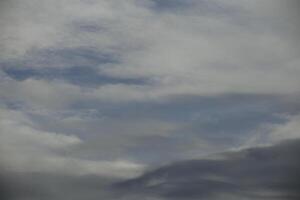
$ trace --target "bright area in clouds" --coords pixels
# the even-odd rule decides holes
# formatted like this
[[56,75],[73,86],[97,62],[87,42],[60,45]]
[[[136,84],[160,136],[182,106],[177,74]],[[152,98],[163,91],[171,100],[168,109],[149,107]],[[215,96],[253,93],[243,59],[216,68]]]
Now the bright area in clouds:
[[[113,198],[101,189],[101,195],[95,188],[100,187],[110,179],[123,179],[135,177],[156,167],[172,162],[189,159],[199,159],[217,153],[248,148],[257,148],[261,146],[272,149],[274,145],[288,139],[292,141],[299,138],[300,106],[300,63],[297,37],[299,25],[297,19],[297,1],[259,0],[128,0],[124,1],[110,0],[11,0],[0,2],[0,137],[0,149],[1,169],[13,177],[5,179],[27,180],[31,173],[38,178],[27,189],[43,183],[38,192],[66,191],[67,198],[75,198],[70,188],[48,189],[59,182],[48,177],[60,175],[67,177],[57,185],[75,184],[81,194],[89,193],[90,199]],[[59,200],[63,192],[53,194]],[[170,198],[163,194],[152,198]],[[163,185],[163,181],[154,181],[156,185]],[[134,198],[141,198],[132,190]],[[158,194],[166,188],[158,188]],[[90,175],[98,177],[91,180]],[[18,195],[10,198],[18,199]],[[38,195],[37,199],[44,198]]]
[[1,109],[1,158],[5,170],[23,172],[49,172],[61,174],[66,174],[81,175],[90,174],[114,177],[122,177],[133,176],[137,174],[142,170],[143,166],[125,161],[93,161],[74,158],[68,155],[68,148],[83,143],[79,138],[73,135],[65,135],[60,133],[40,131],[34,127],[34,123],[21,113],[16,111],[9,111]]
[[[281,4],[277,0],[273,3],[243,3],[215,1],[185,1],[183,8],[176,8],[177,1],[166,3],[166,8],[155,9],[155,4],[161,3],[153,1],[61,1],[48,2],[24,1],[16,1],[3,2],[6,9],[14,12],[3,13],[2,23],[4,28],[1,41],[4,45],[2,56],[4,60],[14,57],[23,58],[29,67],[71,67],[67,59],[47,56],[47,53],[37,58],[33,55],[37,52],[50,50],[90,49],[113,58],[113,61],[104,64],[99,61],[97,72],[113,78],[140,78],[147,79],[150,83],[145,85],[109,84],[105,86],[99,86],[94,90],[89,92],[88,96],[106,100],[154,100],[164,98],[170,95],[213,95],[227,93],[276,94],[288,94],[299,92],[299,67],[299,60],[297,54],[297,46],[285,30],[287,21],[280,15],[270,13],[273,7],[278,10]],[[85,65],[89,58],[82,56],[81,60]]]

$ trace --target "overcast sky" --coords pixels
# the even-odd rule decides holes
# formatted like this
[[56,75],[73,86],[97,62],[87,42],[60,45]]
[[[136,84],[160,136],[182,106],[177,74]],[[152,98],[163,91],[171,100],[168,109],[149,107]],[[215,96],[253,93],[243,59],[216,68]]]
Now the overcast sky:
[[300,170],[300,70],[298,6],[297,0],[2,0],[0,4],[0,191],[2,200],[137,200],[192,200],[196,199],[219,200],[262,200],[293,200],[300,199],[300,180],[296,178]]

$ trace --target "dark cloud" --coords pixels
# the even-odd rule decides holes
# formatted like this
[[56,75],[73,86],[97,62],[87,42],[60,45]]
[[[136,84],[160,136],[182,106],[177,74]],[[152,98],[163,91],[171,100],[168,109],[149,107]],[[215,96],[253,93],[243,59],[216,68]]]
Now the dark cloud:
[[105,198],[110,199],[112,194],[108,194],[108,185],[112,183],[113,179],[106,178],[97,176],[69,176],[61,174],[35,173],[8,173],[1,176],[0,184],[1,200],[18,200],[22,199],[35,200],[49,200],[53,199],[58,200],[89,199],[93,200]]
[[13,195],[13,191],[10,184],[9,183],[9,182],[3,174],[1,174],[0,177],[0,199],[6,200],[11,199]]
[[295,31],[296,30],[295,34],[298,40],[299,38],[300,24],[299,20],[300,14],[300,2],[296,0],[290,0],[285,2],[286,8],[287,9],[283,11],[287,12],[285,13],[288,18],[287,18],[292,25],[294,25],[294,29],[291,30]]
[[137,193],[141,195],[152,195],[162,197],[169,199],[197,199],[201,198],[212,199],[218,199],[221,195],[250,199],[288,199],[295,200],[300,198],[300,161],[298,156],[300,152],[300,140],[288,141],[272,146],[247,149],[234,153],[225,153],[225,159],[211,160],[207,159],[178,162],[149,172],[138,178],[123,182],[114,185],[117,191],[121,191],[122,195],[127,194]]
[[5,200],[36,199],[43,200],[54,199],[59,200],[104,199],[108,200],[113,199],[131,200],[136,199],[143,199],[152,197],[155,199],[197,199],[202,198],[210,200],[223,199],[233,199],[260,200],[264,199],[277,200],[294,200],[299,199],[300,195],[299,191],[300,187],[300,162],[298,156],[300,152],[300,140],[295,140],[291,141],[286,141],[279,144],[267,147],[260,147],[247,149],[236,152],[224,153],[220,159],[203,159],[178,162],[147,172],[143,175],[137,178],[128,180],[123,180],[93,175],[77,176],[73,176],[61,174],[45,173],[6,173],[2,172],[0,178],[0,185],[1,199]]

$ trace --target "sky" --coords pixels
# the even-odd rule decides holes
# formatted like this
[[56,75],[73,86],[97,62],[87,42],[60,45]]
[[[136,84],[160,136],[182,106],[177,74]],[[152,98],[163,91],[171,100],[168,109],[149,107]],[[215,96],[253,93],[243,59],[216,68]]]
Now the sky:
[[2,200],[138,200],[199,200],[295,200],[300,198],[300,160],[300,76],[298,4],[296,0],[78,0],[2,0],[0,4],[0,191]]

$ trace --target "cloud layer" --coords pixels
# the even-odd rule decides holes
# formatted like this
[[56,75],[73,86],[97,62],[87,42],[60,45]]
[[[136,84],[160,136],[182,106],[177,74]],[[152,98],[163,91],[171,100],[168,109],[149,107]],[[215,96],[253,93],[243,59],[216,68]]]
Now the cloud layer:
[[[11,0],[0,2],[0,171],[0,191],[5,199],[131,199],[195,199],[199,198],[216,199],[298,199],[298,180],[293,180],[287,171],[297,173],[298,164],[296,156],[300,125],[300,93],[299,42],[298,3],[294,0],[287,1],[275,0],[128,0]],[[121,182],[117,188],[111,186],[113,182]]]
[[58,175],[55,173],[11,173],[1,174],[1,185],[0,183],[1,194],[4,199],[18,200],[23,198],[30,199],[100,199],[159,199],[163,200],[174,199],[196,199],[203,198],[211,200],[221,199],[255,199],[259,200],[263,199],[294,200],[299,199],[299,189],[300,185],[299,174],[300,163],[298,158],[300,141],[299,140],[291,140],[267,147],[252,148],[234,152],[228,152],[218,155],[214,158],[182,161],[170,164],[157,169],[148,171],[138,178],[126,180],[117,178],[84,175],[80,176]]
[[119,183],[114,186],[116,189],[121,191],[121,196],[125,195],[136,195],[142,198],[149,196],[165,199],[197,199],[201,198],[210,199],[270,199],[298,199],[300,195],[299,190],[300,185],[299,172],[300,165],[298,157],[299,151],[299,140],[293,141],[286,141],[280,144],[268,147],[252,148],[233,153],[224,154],[225,157],[217,159],[208,159],[185,161],[169,165],[146,173],[139,178]]
[[[60,1],[50,2],[20,1],[15,0],[5,4],[7,10],[14,14],[5,14],[6,20],[2,20],[4,30],[2,42],[5,47],[3,61],[17,65],[27,63],[27,67],[43,68],[48,67],[63,68],[78,65],[92,66],[97,68],[99,74],[114,78],[137,78],[151,80],[148,85],[115,84],[99,87],[89,95],[93,98],[109,100],[152,100],[164,98],[170,95],[211,95],[227,93],[276,94],[282,95],[299,93],[298,68],[299,60],[297,54],[297,47],[289,33],[289,27],[295,24],[291,21],[285,20],[284,4],[277,1],[270,3],[266,1],[261,8],[260,3],[213,1],[188,1],[184,3],[175,2],[163,3],[159,1],[130,1],[123,3],[112,1]],[[275,13],[269,12],[273,9],[278,9],[283,6],[281,12]]]

